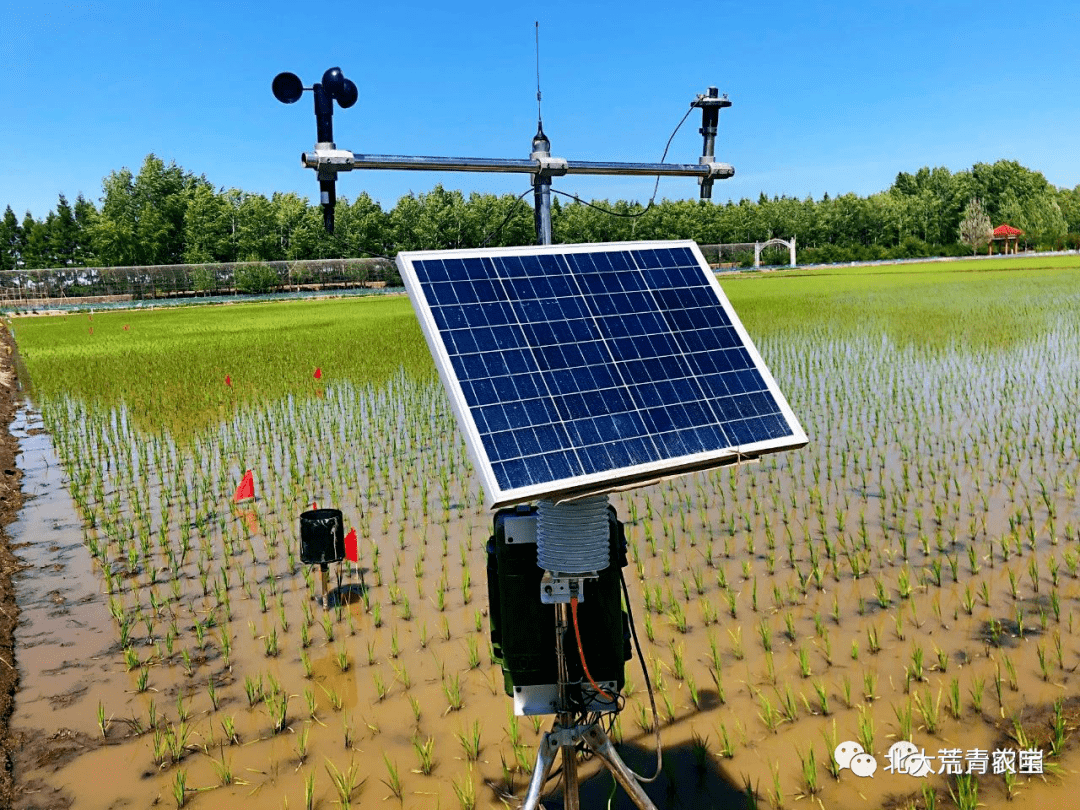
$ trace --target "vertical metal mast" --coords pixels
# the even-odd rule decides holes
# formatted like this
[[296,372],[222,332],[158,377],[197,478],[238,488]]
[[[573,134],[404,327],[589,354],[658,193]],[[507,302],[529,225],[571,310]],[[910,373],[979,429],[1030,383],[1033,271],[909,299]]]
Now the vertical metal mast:
[[[718,88],[710,86],[705,95],[698,95],[692,105],[702,108],[702,126],[699,131],[703,138],[703,153],[699,160],[700,164],[710,164],[714,162],[715,146],[715,140],[718,129],[718,120],[720,108],[731,107],[731,102],[726,95],[720,98]],[[713,177],[705,177],[700,179],[700,199],[711,199]]]
[[[539,171],[533,175],[534,207],[534,220],[537,244],[544,245],[552,245],[551,196],[551,174],[546,171]],[[538,121],[538,130],[532,141],[532,151],[529,157],[541,163],[550,158],[550,141],[544,133],[542,127],[542,123]]]

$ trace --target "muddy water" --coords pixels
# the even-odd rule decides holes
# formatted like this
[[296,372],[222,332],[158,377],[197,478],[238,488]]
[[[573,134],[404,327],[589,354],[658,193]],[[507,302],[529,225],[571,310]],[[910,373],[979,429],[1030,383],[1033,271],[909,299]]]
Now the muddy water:
[[[354,807],[396,800],[387,762],[398,770],[403,807],[436,807],[494,806],[523,793],[540,735],[530,720],[510,718],[499,671],[488,661],[483,549],[489,524],[438,395],[425,388],[365,392],[341,385],[317,402],[273,404],[187,442],[135,434],[120,412],[94,416],[58,406],[51,438],[31,413],[21,423],[26,489],[34,495],[15,531],[28,567],[20,582],[22,690],[13,723],[27,741],[18,764],[24,807],[146,807],[305,807],[305,780],[314,778],[313,806],[335,807],[334,773],[355,770]],[[629,591],[661,717],[665,772],[649,789],[660,806],[739,806],[733,794],[748,783],[764,805],[861,808],[925,806],[921,786],[949,795],[945,774],[924,778],[885,772],[885,752],[903,736],[934,756],[943,750],[1050,749],[1048,708],[1062,698],[1067,738],[1063,754],[1047,758],[1063,777],[981,777],[979,802],[1000,807],[1008,794],[1056,805],[1075,788],[1080,567],[1077,445],[1070,403],[1078,402],[1076,357],[1054,348],[1072,333],[992,358],[902,355],[877,364],[857,341],[806,352],[765,345],[763,350],[814,441],[807,449],[740,468],[692,476],[614,498],[630,538]],[[313,500],[338,504],[362,536],[362,572],[347,572],[342,607],[324,614],[294,556],[296,516]],[[626,759],[646,774],[655,767],[644,676],[629,664],[630,693],[617,730]],[[880,766],[872,779],[826,770],[835,743],[862,737]],[[251,507],[233,507],[231,492],[247,467],[255,468],[259,497]],[[608,780],[586,778],[584,806],[604,806]],[[470,764],[460,740],[478,723],[480,759]],[[1015,382],[1027,367],[1045,398],[1034,402]],[[431,744],[430,775],[416,750]],[[273,719],[275,701],[285,701],[284,723]],[[802,763],[814,752],[809,785]],[[449,706],[458,687],[463,706]]]

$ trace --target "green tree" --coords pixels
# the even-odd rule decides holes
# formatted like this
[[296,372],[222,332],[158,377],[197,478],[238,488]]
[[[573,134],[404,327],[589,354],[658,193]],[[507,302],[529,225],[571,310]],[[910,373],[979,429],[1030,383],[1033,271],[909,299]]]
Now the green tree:
[[136,209],[134,202],[134,177],[127,167],[111,172],[103,181],[102,208],[91,229],[93,251],[104,266],[120,266],[137,264]]
[[976,197],[972,197],[964,211],[964,216],[959,225],[959,238],[962,243],[971,247],[973,256],[992,240],[993,232],[989,216],[984,209],[981,201]]
[[[30,269],[45,268],[55,265],[52,259],[50,240],[50,229],[47,224],[48,220],[41,222],[35,220],[29,211],[27,211],[22,224],[22,246],[21,250],[25,267]],[[55,216],[51,211],[49,217]]]
[[153,265],[182,263],[183,259],[184,220],[187,201],[185,190],[192,178],[173,162],[167,166],[152,153],[147,155],[131,189],[135,220],[136,251],[135,256],[137,264]]
[[78,244],[78,227],[72,209],[64,195],[60,193],[54,218],[48,223],[50,234],[51,258],[55,260],[56,266],[62,267],[72,266],[76,264],[76,256]]
[[232,220],[228,205],[223,196],[219,195],[204,176],[191,181],[185,191],[186,201],[184,216],[183,242],[184,246],[183,260],[187,263],[204,263],[230,261],[234,254],[231,236]]
[[91,266],[97,263],[93,248],[93,230],[98,218],[98,211],[92,202],[85,199],[81,193],[77,196],[74,208],[74,217],[76,225],[76,238],[74,262],[77,266]]
[[0,222],[0,270],[13,270],[18,269],[21,259],[19,248],[21,227],[10,205],[8,205]]

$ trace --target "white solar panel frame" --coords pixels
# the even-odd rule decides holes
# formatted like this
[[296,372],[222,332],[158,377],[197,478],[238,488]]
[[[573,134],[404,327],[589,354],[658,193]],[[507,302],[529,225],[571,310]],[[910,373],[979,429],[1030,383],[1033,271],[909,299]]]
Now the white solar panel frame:
[[[544,498],[558,501],[628,489],[683,474],[740,463],[769,453],[800,448],[808,443],[808,438],[696,243],[692,240],[676,240],[548,245],[432,251],[404,251],[397,254],[396,263],[412,303],[473,463],[481,479],[488,509],[494,509]],[[507,490],[500,487],[459,380],[452,366],[448,350],[413,265],[417,260],[579,253],[592,253],[675,248],[689,248],[745,348],[792,431],[792,435],[743,445],[729,451],[714,450]]]

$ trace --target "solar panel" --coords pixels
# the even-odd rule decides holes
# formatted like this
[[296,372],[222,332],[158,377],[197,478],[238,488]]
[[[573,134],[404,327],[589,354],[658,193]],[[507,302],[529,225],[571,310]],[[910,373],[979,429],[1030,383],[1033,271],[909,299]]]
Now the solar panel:
[[542,498],[565,498],[613,491],[681,473],[714,467],[806,444],[807,438],[699,250],[693,241],[541,246],[399,253],[397,263],[492,508]]

